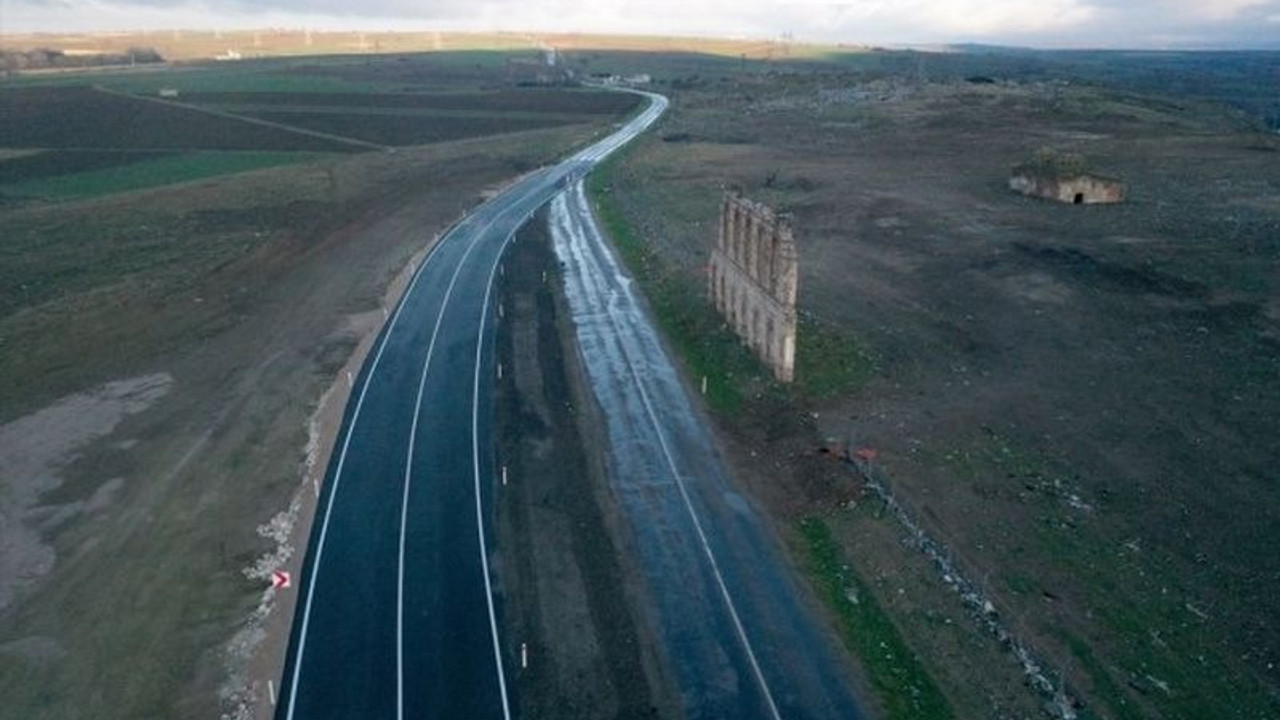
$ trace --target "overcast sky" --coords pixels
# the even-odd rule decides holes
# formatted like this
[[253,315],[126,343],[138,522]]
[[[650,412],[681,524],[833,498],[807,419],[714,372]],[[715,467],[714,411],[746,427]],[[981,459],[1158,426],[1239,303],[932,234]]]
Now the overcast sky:
[[1280,0],[0,0],[0,32],[182,28],[309,27],[320,29],[409,30],[510,30],[616,32],[639,34],[774,37],[787,33],[798,39],[827,42],[884,44],[980,42],[1050,47],[1185,47],[1280,48]]

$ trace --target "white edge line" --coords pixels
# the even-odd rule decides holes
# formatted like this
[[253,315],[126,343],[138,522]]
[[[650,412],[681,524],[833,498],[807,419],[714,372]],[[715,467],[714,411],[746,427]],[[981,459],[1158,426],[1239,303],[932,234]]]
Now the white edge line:
[[473,413],[472,432],[474,483],[477,527],[484,578],[488,613],[503,710],[504,720],[510,720],[511,716],[493,598],[487,552],[481,495],[478,425],[480,382],[480,372],[485,330],[488,324],[489,307],[497,267],[503,254],[522,224],[508,234],[494,261],[494,265],[490,272],[477,337],[477,346],[473,390]]
[[[740,640],[747,654],[751,667],[764,695],[772,716],[776,720],[781,720],[781,716],[746,633],[701,523],[693,506],[683,479],[677,468],[647,393],[625,344],[620,344],[621,350],[659,442],[665,459],[678,488],[687,511],[691,519],[703,550],[710,564],[718,586]],[[572,190],[582,198],[582,205],[586,207],[595,236],[603,240],[585,198],[581,181]],[[610,252],[608,248],[604,247],[606,253]]]

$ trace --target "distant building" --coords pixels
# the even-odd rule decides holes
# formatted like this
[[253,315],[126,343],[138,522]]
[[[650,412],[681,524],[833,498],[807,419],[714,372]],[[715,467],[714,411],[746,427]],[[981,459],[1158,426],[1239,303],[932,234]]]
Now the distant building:
[[175,99],[179,97],[180,93],[178,89],[174,88],[162,88],[157,92],[160,98]]
[[229,49],[223,54],[215,56],[214,60],[221,61],[233,61],[242,59],[241,53],[233,49]]
[[1124,202],[1128,188],[1118,179],[1088,172],[1088,163],[1084,157],[1075,153],[1064,153],[1042,148],[1031,161],[1014,168],[1009,183],[1010,189],[1031,196],[1046,198],[1070,204],[1106,204]]
[[1015,171],[1009,181],[1009,187],[1013,190],[1027,195],[1049,199],[1071,204],[1106,204],[1119,203],[1125,200],[1127,188],[1124,183],[1116,179],[1096,175],[1086,174],[1064,177],[1046,175],[1023,169]]
[[598,75],[602,84],[612,86],[624,86],[649,84],[653,81],[649,74],[637,74],[626,76],[610,75],[604,76]]

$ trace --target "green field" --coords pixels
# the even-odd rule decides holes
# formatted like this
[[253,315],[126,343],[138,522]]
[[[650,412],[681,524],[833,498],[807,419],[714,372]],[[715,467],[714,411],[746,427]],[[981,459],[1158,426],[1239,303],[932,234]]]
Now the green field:
[[196,152],[174,156],[167,156],[114,168],[33,179],[0,186],[0,195],[17,198],[36,198],[48,200],[84,199],[114,193],[144,189],[277,166],[316,161],[331,156],[322,153],[254,152]]

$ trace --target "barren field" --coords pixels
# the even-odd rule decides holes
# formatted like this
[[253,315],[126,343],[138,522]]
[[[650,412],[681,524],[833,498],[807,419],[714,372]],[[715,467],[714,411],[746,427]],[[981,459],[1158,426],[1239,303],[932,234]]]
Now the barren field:
[[[388,283],[446,226],[493,188],[577,147],[609,119],[601,114],[597,122],[381,153],[335,154],[318,161],[77,202],[0,206],[0,370],[7,379],[0,392],[0,691],[7,716],[38,719],[253,716],[270,714],[266,681],[276,678],[284,638],[265,631],[287,627],[291,595],[265,593],[264,567],[297,567],[312,473],[324,463],[325,418],[312,416],[325,396],[340,409],[347,389],[339,369],[383,320]],[[5,162],[54,163],[60,157],[12,153]]]
[[362,112],[356,113],[301,111],[267,112],[256,111],[247,114],[253,117],[332,134],[342,133],[346,136],[380,144],[398,146],[419,145],[475,137],[480,137],[570,124],[576,121],[559,118],[529,118],[496,116],[476,116],[444,117],[428,115],[391,115]]
[[183,100],[191,103],[218,107],[233,106],[294,106],[300,104],[325,108],[341,107],[355,109],[388,108],[416,108],[425,110],[488,113],[528,113],[625,115],[637,106],[638,99],[633,95],[585,90],[545,89],[508,89],[489,91],[456,92],[316,93],[275,93],[255,92],[195,93],[184,95]]
[[206,93],[187,96],[184,101],[220,110],[303,128],[388,145],[405,146],[594,121],[603,116],[625,115],[637,105],[637,96],[596,91],[543,89],[442,93]]
[[89,88],[60,87],[56,88],[18,88],[0,92],[0,111],[7,120],[0,128],[0,146],[31,148],[81,148],[135,150],[188,150],[193,149],[226,150],[320,151],[337,152],[353,150],[350,146],[337,142],[217,116],[175,106],[142,101]]
[[[822,523],[841,547],[847,565],[813,566],[816,584],[836,583],[833,620],[844,623],[868,594],[882,608],[949,700],[935,717],[1035,717],[1052,705],[1087,718],[1271,718],[1280,714],[1280,634],[1272,600],[1280,590],[1280,475],[1280,168],[1275,137],[1261,132],[1265,121],[1208,101],[1215,75],[1184,77],[1184,63],[1163,95],[1146,69],[1116,60],[1081,70],[1101,84],[1074,83],[1070,65],[1035,64],[1033,79],[1016,73],[967,82],[972,60],[931,55],[897,63],[862,60],[844,65],[654,64],[660,89],[672,92],[674,113],[609,172],[596,188],[607,210],[635,233],[657,314],[667,315],[693,378],[709,374],[709,399],[756,495],[783,517]],[[778,388],[757,369],[702,363],[698,353],[734,357],[714,327],[683,342],[680,329],[705,323],[702,269],[716,232],[720,197],[731,188],[792,214],[801,257],[799,378],[796,389]],[[1130,183],[1128,203],[1077,208],[1019,196],[1006,189],[1010,168],[1043,148],[1077,152]],[[950,570],[927,558],[881,496],[863,489],[861,472],[826,457],[865,448],[863,470],[884,483]],[[851,371],[842,386],[815,382],[834,363],[826,348],[851,341],[862,349],[835,363]],[[1027,647],[1049,685],[1035,692],[1010,650]],[[633,56],[570,56],[587,67],[647,66]],[[801,525],[792,539],[800,558],[821,550],[822,535]],[[1231,75],[1232,105],[1248,106],[1239,77]],[[863,663],[894,671],[896,661],[863,653]]]

